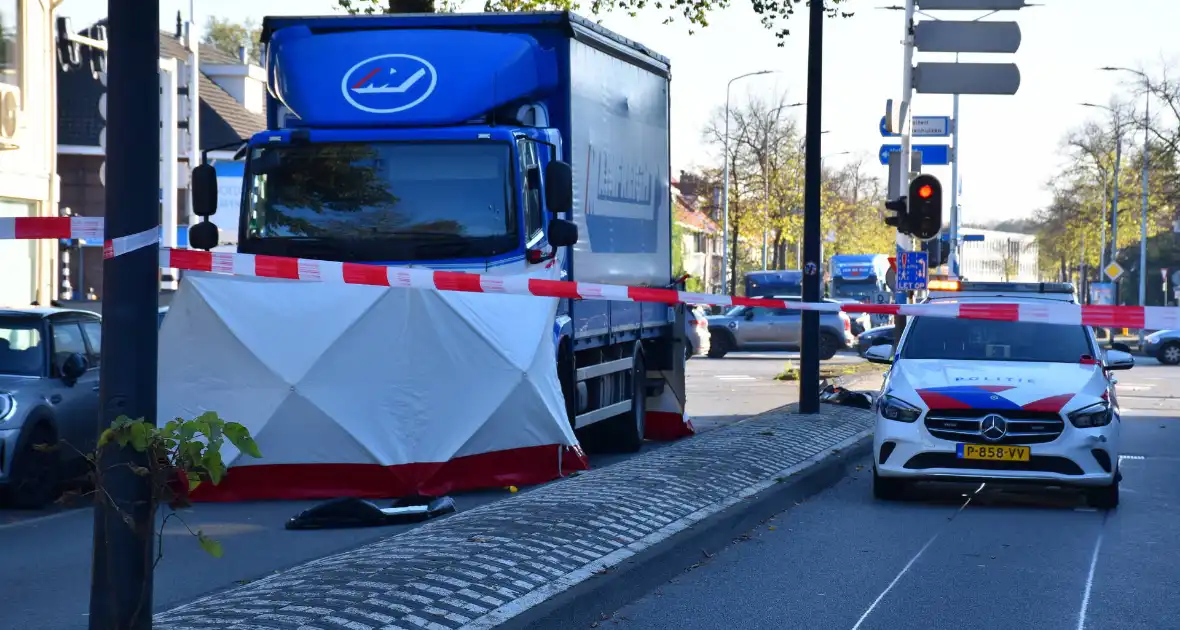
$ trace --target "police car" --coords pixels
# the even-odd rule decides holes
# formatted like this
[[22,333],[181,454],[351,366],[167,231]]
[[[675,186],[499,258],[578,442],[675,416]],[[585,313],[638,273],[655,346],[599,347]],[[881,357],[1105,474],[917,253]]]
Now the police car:
[[[909,318],[896,353],[891,345],[874,346],[865,351],[868,361],[892,364],[875,407],[873,492],[878,499],[898,499],[914,481],[942,481],[1075,487],[1084,491],[1092,507],[1114,509],[1119,501],[1119,450],[1120,418],[1111,371],[1131,369],[1135,362],[1129,353],[1101,348],[1089,326],[917,316]],[[1067,283],[979,283],[930,280],[927,304],[1076,304],[1073,286]]]

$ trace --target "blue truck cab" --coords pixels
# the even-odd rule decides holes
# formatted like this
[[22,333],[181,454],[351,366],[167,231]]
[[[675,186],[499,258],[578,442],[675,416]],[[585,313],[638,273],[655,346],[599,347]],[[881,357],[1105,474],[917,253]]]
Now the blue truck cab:
[[[652,287],[672,287],[669,104],[670,62],[648,49],[569,12],[265,17],[262,32],[268,81],[267,130],[252,136],[247,145],[237,251],[244,253],[499,274],[530,274],[553,267],[561,280]],[[566,298],[559,303],[554,324],[557,367],[570,423],[578,430],[594,425],[620,450],[637,450],[643,441],[648,405],[660,406],[670,374],[678,371],[679,412],[683,413],[683,306]]]
[[785,296],[802,296],[802,286],[803,272],[798,270],[779,270],[777,271],[757,271],[745,273],[745,296],[753,298],[760,297]]
[[[852,299],[864,303],[886,304],[892,302],[893,274],[888,255],[882,254],[843,254],[832,256],[830,260],[830,273],[829,296],[836,299]],[[874,326],[884,325],[890,317],[885,315],[873,314],[871,320]]]

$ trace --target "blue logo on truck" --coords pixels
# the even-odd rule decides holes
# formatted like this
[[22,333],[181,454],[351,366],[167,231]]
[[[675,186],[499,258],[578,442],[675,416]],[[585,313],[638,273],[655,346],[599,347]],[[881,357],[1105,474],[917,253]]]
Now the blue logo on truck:
[[368,58],[351,67],[342,79],[341,88],[344,98],[355,108],[369,113],[384,114],[399,112],[412,108],[426,100],[433,92],[437,84],[438,77],[434,66],[423,58],[413,55],[393,53]]

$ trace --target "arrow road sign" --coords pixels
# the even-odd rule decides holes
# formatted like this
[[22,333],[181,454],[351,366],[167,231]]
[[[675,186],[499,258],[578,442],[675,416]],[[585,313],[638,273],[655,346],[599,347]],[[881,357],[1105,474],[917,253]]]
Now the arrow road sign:
[[1013,95],[1017,93],[1021,80],[1019,67],[1015,64],[961,63],[936,63],[927,62],[916,64],[913,73],[913,87],[918,93],[927,94]]
[[[948,137],[951,132],[951,118],[947,116],[928,116],[924,117],[914,116],[912,120],[912,136],[917,137]],[[886,119],[882,117],[879,128],[882,137],[899,137],[899,133],[890,133],[886,126]]]
[[1015,22],[994,22],[924,21],[916,24],[914,28],[914,44],[919,51],[926,52],[1002,53],[1014,53],[1019,50],[1021,42],[1021,33],[1019,25]]
[[[950,164],[950,145],[934,145],[914,144],[911,149],[916,152],[922,152],[922,165],[939,166],[945,166]],[[882,165],[888,165],[889,161],[889,154],[895,152],[900,152],[901,148],[900,145],[882,145],[879,152],[879,158]]]

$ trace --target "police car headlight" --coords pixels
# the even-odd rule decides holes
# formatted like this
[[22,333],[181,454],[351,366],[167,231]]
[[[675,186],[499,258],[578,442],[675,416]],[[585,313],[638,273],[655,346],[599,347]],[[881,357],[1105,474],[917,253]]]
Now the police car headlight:
[[1070,422],[1077,428],[1091,428],[1105,426],[1111,423],[1113,419],[1113,412],[1108,403],[1103,402],[1091,405],[1075,411],[1068,414]]
[[922,413],[920,409],[893,396],[885,395],[879,404],[879,412],[882,417],[891,420],[910,423],[915,422]]
[[8,420],[14,415],[16,407],[15,400],[12,395],[6,392],[0,392],[0,424]]

